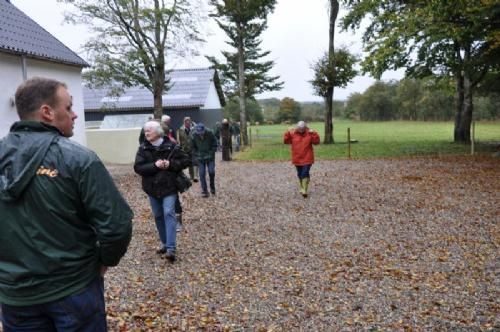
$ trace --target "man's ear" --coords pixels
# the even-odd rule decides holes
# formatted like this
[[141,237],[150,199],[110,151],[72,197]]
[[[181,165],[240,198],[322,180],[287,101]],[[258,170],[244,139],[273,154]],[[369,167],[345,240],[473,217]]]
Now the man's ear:
[[42,118],[42,120],[49,122],[52,122],[54,119],[54,113],[52,108],[48,105],[45,104],[40,107],[40,114]]

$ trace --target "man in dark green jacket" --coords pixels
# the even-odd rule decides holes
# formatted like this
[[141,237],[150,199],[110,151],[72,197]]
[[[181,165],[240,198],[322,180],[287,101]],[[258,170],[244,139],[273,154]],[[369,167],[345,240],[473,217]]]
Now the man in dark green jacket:
[[217,141],[213,133],[208,129],[206,129],[203,123],[198,123],[195,128],[192,139],[192,150],[194,159],[198,166],[199,172],[199,176],[202,189],[202,197],[209,197],[206,179],[206,170],[208,170],[210,185],[210,190],[212,195],[216,195],[215,186],[215,153],[217,149]]
[[[177,141],[180,145],[183,150],[192,158],[193,157],[192,152],[192,139],[193,123],[190,117],[185,117],[183,121],[183,125],[178,129],[177,134]],[[198,182],[198,177],[197,179],[198,173],[197,166],[194,164],[188,167],[190,178],[193,182]]]
[[16,107],[21,121],[14,123],[8,135],[0,141],[0,298],[4,331],[107,331],[103,289],[103,277],[107,267],[117,265],[126,251],[131,238],[133,213],[117,189],[104,166],[95,153],[68,139],[73,135],[74,120],[77,116],[72,109],[72,101],[65,84],[51,79],[33,78],[20,85],[16,92]]

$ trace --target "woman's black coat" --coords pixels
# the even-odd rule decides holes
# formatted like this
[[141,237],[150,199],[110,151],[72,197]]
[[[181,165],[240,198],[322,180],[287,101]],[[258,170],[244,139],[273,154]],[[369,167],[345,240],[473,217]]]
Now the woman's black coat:
[[[134,166],[134,171],[138,174],[142,176],[142,188],[148,195],[159,198],[174,194],[178,191],[175,185],[175,179],[179,172],[192,164],[191,159],[180,147],[166,138],[160,146],[156,147],[146,140],[139,148],[136,155]],[[155,162],[160,159],[167,159],[171,162],[167,170],[161,169],[155,166]]]

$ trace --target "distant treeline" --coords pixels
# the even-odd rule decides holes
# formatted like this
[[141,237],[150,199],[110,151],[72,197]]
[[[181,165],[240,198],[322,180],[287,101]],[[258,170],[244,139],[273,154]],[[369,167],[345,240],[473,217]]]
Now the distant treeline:
[[[454,87],[450,81],[430,79],[423,80],[411,79],[404,79],[400,81],[378,81],[371,86],[363,93],[354,93],[345,101],[334,101],[334,117],[367,121],[408,120],[429,121],[449,121],[454,119],[455,112]],[[254,101],[250,108],[252,113],[249,117],[251,122],[264,122],[271,123],[294,122],[300,119],[307,121],[323,121],[325,108],[323,102],[297,102],[290,98],[277,99],[273,98],[257,100],[258,104]],[[500,93],[493,91],[487,91],[478,94],[474,99],[473,119],[478,120],[491,120],[500,119]],[[233,120],[238,118],[237,114],[238,108],[236,104]]]

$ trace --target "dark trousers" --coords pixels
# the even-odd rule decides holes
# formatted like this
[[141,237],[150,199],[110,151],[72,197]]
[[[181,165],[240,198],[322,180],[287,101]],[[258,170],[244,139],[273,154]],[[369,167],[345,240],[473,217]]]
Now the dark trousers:
[[215,162],[213,159],[212,161],[204,162],[200,162],[198,166],[199,168],[199,174],[202,191],[202,192],[207,193],[208,193],[207,183],[206,178],[206,174],[208,170],[210,185],[210,189],[212,193],[215,193]]
[[310,163],[309,165],[297,166],[296,165],[297,175],[299,179],[310,178],[310,170],[312,165]]
[[52,302],[42,304],[26,306],[14,306],[2,304],[2,320],[4,332],[68,332],[72,331],[87,332],[102,332],[107,331],[104,295],[104,278],[98,277],[81,292]]

